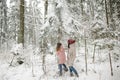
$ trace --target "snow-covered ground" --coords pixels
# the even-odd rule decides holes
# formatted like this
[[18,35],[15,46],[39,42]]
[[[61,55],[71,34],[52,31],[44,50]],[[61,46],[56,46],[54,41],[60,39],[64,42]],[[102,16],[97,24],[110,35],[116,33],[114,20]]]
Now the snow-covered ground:
[[[32,59],[32,60],[22,64],[23,65],[19,65],[9,66],[11,64],[9,64],[11,60],[9,58],[8,61],[4,60],[5,59],[0,59],[0,80],[119,80],[120,78],[120,59],[115,62],[112,63],[113,67],[113,76],[111,76],[111,74],[109,60],[103,61],[102,61],[101,57],[102,59],[104,55],[100,56],[101,55],[96,55],[95,62],[96,63],[92,63],[92,58],[89,54],[88,57],[88,67],[87,76],[86,73],[85,68],[84,51],[80,51],[76,58],[74,66],[77,70],[79,74],[79,78],[75,77],[70,77],[69,72],[63,72],[63,76],[61,77],[58,76],[58,70],[57,59],[55,55],[55,52],[53,55],[49,54],[47,54],[46,59],[46,75],[43,75],[42,65],[41,63],[41,59],[40,55],[37,54],[31,55],[33,56],[29,58]],[[32,53],[32,51],[28,51]]]

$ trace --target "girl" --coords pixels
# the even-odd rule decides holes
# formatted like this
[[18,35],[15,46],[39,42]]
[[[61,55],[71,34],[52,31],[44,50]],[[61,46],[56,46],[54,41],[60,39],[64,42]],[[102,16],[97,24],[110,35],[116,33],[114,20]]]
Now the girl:
[[59,66],[58,64],[59,68],[59,73],[60,71],[59,75],[62,76],[62,66],[63,66],[65,71],[68,71],[68,69],[65,64],[66,60],[66,57],[64,49],[61,43],[57,43],[56,51],[57,51],[58,60]]
[[79,76],[76,70],[73,66],[74,61],[76,57],[76,53],[75,44],[75,40],[71,39],[69,39],[68,42],[68,53],[67,57],[68,61],[67,61],[69,66],[70,74],[70,76],[73,76],[73,71],[78,78]]

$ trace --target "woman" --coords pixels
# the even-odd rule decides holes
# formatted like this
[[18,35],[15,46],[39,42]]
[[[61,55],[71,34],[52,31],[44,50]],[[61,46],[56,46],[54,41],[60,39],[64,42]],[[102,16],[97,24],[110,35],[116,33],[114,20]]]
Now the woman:
[[62,76],[62,66],[63,66],[65,71],[68,71],[68,69],[65,64],[66,60],[66,57],[64,49],[61,43],[57,43],[56,52],[57,50],[58,61],[59,65],[57,66],[59,66],[60,74],[58,75]]
[[78,78],[79,76],[76,70],[73,66],[74,61],[76,57],[76,53],[75,44],[75,40],[71,39],[69,39],[68,42],[68,53],[67,57],[68,61],[67,61],[69,66],[70,74],[70,76],[73,76],[73,71]]

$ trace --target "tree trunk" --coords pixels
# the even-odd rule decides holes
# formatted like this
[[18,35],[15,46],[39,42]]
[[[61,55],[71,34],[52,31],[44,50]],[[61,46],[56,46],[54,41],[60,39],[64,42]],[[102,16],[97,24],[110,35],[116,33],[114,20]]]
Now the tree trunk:
[[93,58],[93,64],[95,60],[95,52],[96,48],[95,50],[96,46],[96,43],[94,46]]
[[105,5],[106,17],[107,24],[107,28],[109,28],[109,22],[108,13],[107,2],[106,0],[105,1]]
[[[33,45],[36,46],[36,19],[37,18],[33,17],[33,25],[32,29],[33,27],[32,32],[33,30],[32,42]],[[31,6],[33,7],[33,11],[32,9],[33,13],[32,11],[33,14],[31,15],[35,16],[35,6]],[[35,3],[32,4],[35,5]]]
[[56,9],[56,14],[59,20],[58,31],[58,42],[60,42],[62,38],[62,29],[61,31],[62,23],[62,19],[61,14],[62,16],[61,11],[62,8],[61,7]]
[[[46,71],[45,58],[46,56],[45,51],[43,51],[42,62],[42,69],[44,73],[44,75],[46,75]],[[44,50],[46,49],[42,49]]]
[[12,66],[13,61],[16,55],[13,55],[13,57],[11,61],[9,66]]
[[[46,40],[45,36],[44,38],[43,36],[42,42],[41,46],[42,44],[41,48],[42,52],[41,50],[42,54],[42,69],[44,73],[45,76],[47,74],[46,71],[45,59],[46,57],[46,48],[47,44],[46,41],[43,40]],[[45,8],[44,17],[44,25],[45,23],[47,18],[48,10],[48,0],[45,0],[44,8],[45,6],[44,10]]]
[[32,61],[32,77],[35,77],[34,69],[34,65]]
[[58,28],[58,42],[60,42],[62,38],[62,33],[60,28]]
[[112,0],[109,0],[109,11],[110,15],[109,13],[110,23],[110,27],[112,30],[116,30],[116,28],[113,17],[113,7]]
[[87,49],[86,36],[86,32],[84,31],[85,44],[85,62],[86,72],[86,76],[87,74]]
[[111,76],[113,76],[113,70],[112,65],[111,54],[109,52],[109,56],[110,64],[111,72]]
[[[4,7],[4,26],[5,38],[6,46],[6,50],[4,51],[7,51],[8,49],[8,38],[7,33],[8,35],[7,31],[8,33],[7,27],[8,29],[7,20],[7,0],[5,0],[3,1]],[[5,53],[6,53],[7,52],[5,52]]]
[[47,47],[46,41],[43,41],[47,38],[43,38],[45,39],[42,39],[42,43],[41,46],[42,44],[41,48],[42,52],[41,50],[42,54],[42,69],[44,73],[45,76],[46,74],[46,67],[45,63],[46,53],[45,55],[46,51],[46,45]]
[[[0,46],[1,44],[0,48],[3,48],[1,47],[6,45],[1,45],[6,42],[7,42],[7,35],[6,37],[7,33],[7,9],[6,0],[0,0],[0,16],[1,14],[0,23],[0,29],[1,27],[0,34],[1,34],[0,37]],[[6,46],[6,48],[7,48],[7,47]],[[5,50],[4,49],[4,51],[5,51]]]
[[18,33],[18,43],[22,43],[23,47],[24,45],[24,0],[20,0],[20,27]]
[[[2,51],[1,47],[2,49],[2,25],[3,21],[2,23],[3,19],[1,18],[0,21],[0,50]],[[1,4],[2,4],[1,0],[0,1],[0,13],[1,17],[2,17],[2,5]],[[2,52],[1,51],[1,53],[2,53]]]
[[44,10],[45,8],[44,15],[44,24],[46,22],[48,10],[48,0],[45,0],[44,7],[45,7]]
[[117,10],[118,15],[117,13],[117,15],[120,20],[120,1],[118,0],[116,2]]
[[7,9],[6,0],[3,0],[4,12],[4,26],[5,36],[6,38],[7,30]]
[[93,21],[94,19],[94,5],[93,1],[90,1],[90,7],[91,17]]
[[81,7],[81,11],[82,15],[84,14],[83,5],[83,0],[81,0],[80,3]]
[[111,0],[109,0],[109,4],[110,12],[110,16],[112,19],[112,12],[113,14],[112,8],[112,4]]

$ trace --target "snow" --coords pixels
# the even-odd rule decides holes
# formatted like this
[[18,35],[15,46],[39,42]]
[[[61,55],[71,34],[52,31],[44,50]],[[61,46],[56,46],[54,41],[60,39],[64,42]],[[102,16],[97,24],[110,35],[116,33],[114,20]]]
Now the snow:
[[[30,45],[29,48],[23,51],[28,52],[30,56],[26,56],[30,58],[30,61],[26,62],[21,65],[8,66],[10,64],[0,58],[0,80],[119,80],[120,70],[120,59],[116,62],[113,61],[113,76],[111,76],[111,74],[109,60],[106,60],[102,61],[102,58],[108,57],[104,54],[100,55],[101,54],[96,53],[95,61],[96,62],[92,63],[92,49],[88,56],[88,71],[86,76],[85,67],[84,52],[84,48],[80,48],[79,51],[76,51],[80,54],[77,54],[76,59],[74,65],[74,66],[77,70],[79,74],[79,78],[75,77],[70,77],[69,72],[63,72],[63,76],[61,77],[58,76],[58,71],[57,59],[55,53],[51,55],[52,54],[47,54],[45,59],[46,73],[48,74],[44,75],[43,73],[41,59],[40,55],[36,54],[33,54],[34,51]],[[38,50],[37,48],[34,50]],[[17,46],[16,48],[18,48]],[[38,53],[37,51],[36,53]]]
[[23,49],[22,44],[14,44],[11,50],[11,53],[17,54],[18,53],[22,53]]
[[[18,44],[14,43],[14,40],[10,38],[11,40],[8,41],[10,48],[12,47],[12,48],[8,53],[6,49],[5,53],[6,52],[5,54],[1,52],[0,53],[0,80],[119,80],[120,78],[120,54],[119,56],[120,50],[120,41],[116,39],[111,39],[107,38],[103,38],[92,41],[91,45],[90,46],[90,41],[87,46],[88,47],[87,60],[88,66],[87,73],[86,75],[85,66],[85,50],[84,52],[85,47],[82,45],[85,44],[81,41],[79,41],[80,45],[80,47],[78,46],[76,59],[74,65],[74,66],[77,70],[79,74],[79,78],[75,77],[70,77],[69,71],[67,72],[63,72],[63,76],[60,77],[58,74],[59,69],[58,68],[57,59],[55,51],[55,49],[52,45],[48,43],[47,46],[49,48],[43,55],[40,51],[40,48],[36,47],[36,44],[34,47],[28,43],[26,46],[28,47],[23,49],[22,44]],[[55,0],[56,3],[58,3],[56,7],[54,6],[56,5],[51,2],[49,2],[48,13],[46,16],[46,23],[41,25],[41,24],[33,24],[29,22],[27,18],[26,17],[27,22],[25,22],[25,25],[31,25],[26,28],[33,27],[31,26],[36,25],[35,31],[36,30],[38,29],[38,32],[36,34],[36,41],[42,40],[38,38],[41,36],[45,36],[49,39],[45,42],[50,41],[51,43],[51,37],[50,40],[48,36],[52,35],[53,36],[60,36],[55,32],[57,32],[60,24],[58,17],[56,14],[55,9],[57,10],[61,9],[61,15],[62,25],[60,28],[62,32],[66,32],[67,34],[63,35],[62,36],[64,40],[63,42],[65,43],[65,38],[67,42],[68,37],[73,37],[72,33],[74,33],[76,37],[76,34],[79,40],[80,36],[84,35],[84,31],[88,33],[90,28],[92,29],[91,30],[95,31],[100,29],[99,34],[99,35],[106,32],[106,21],[104,20],[105,16],[104,15],[106,14],[101,11],[97,13],[96,10],[100,10],[103,8],[99,6],[98,5],[98,9],[94,10],[95,12],[94,16],[95,20],[91,21],[86,21],[90,18],[87,16],[90,13],[87,13],[88,9],[87,10],[88,6],[87,2],[83,3],[84,5],[84,10],[87,15],[86,16],[86,20],[85,21],[84,16],[79,15],[82,13],[77,14],[69,10],[75,7],[81,8],[79,7],[80,5],[79,4],[73,5],[75,4],[68,5],[65,0]],[[37,10],[40,10],[41,14],[37,15],[31,16],[33,14],[26,14],[27,17],[35,18],[35,19],[41,15],[43,19],[44,15],[44,2],[45,1],[41,0],[40,1],[37,6],[33,5],[30,5],[29,0],[25,0],[29,3],[26,4],[27,7]],[[108,44],[114,44],[115,46],[113,50],[109,51],[107,49],[99,50],[98,50],[100,46],[103,46]],[[10,11],[16,2],[11,3],[10,0],[7,0],[7,6],[10,8],[8,11],[12,13],[10,14],[14,14],[18,13],[18,11],[14,9],[14,13]],[[113,76],[111,76],[111,73],[109,59],[108,53],[111,52],[112,60],[113,72]],[[42,64],[42,57],[45,54],[46,55],[45,60],[45,65],[44,67],[46,71],[46,75],[44,75]],[[93,58],[92,60],[93,54],[93,44],[97,44],[95,57],[95,61],[93,64]],[[24,63],[20,65],[16,62],[19,57],[23,59]],[[111,31],[112,33],[114,32],[115,36],[119,37],[120,33],[119,30],[117,31]],[[120,22],[116,18],[116,25]],[[14,26],[12,23],[8,30]],[[14,56],[15,56],[11,66],[10,65],[11,62]],[[12,18],[19,22],[20,21],[16,18]],[[27,36],[31,36],[30,33],[25,35]],[[75,25],[78,29],[79,30],[75,30]],[[39,19],[43,21],[41,22],[42,24],[45,20]],[[15,5],[17,9],[19,5]],[[13,30],[9,30],[15,34]],[[7,16],[11,18],[11,16],[9,15]],[[92,39],[89,36],[88,39]],[[5,50],[5,48],[0,48]],[[95,5],[96,3],[97,2],[93,3]],[[54,54],[49,54],[49,53],[53,53]],[[66,35],[69,34],[71,36]],[[33,41],[30,43],[33,43],[34,39]],[[44,33],[47,32],[47,34]],[[25,39],[25,40],[29,41],[26,39]],[[56,43],[56,41],[53,42]],[[4,44],[1,45],[4,46]],[[32,2],[35,0],[31,1]],[[14,25],[17,26],[19,25]],[[102,31],[100,30],[103,29]],[[66,53],[67,55],[67,50]]]

